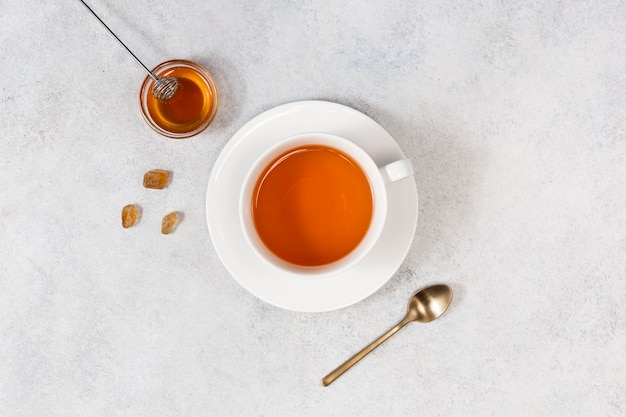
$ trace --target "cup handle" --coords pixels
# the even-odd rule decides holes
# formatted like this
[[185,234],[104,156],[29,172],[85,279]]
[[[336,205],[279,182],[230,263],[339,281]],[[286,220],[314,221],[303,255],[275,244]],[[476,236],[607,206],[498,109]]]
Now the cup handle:
[[408,177],[413,175],[413,167],[411,161],[408,159],[403,159],[391,163],[383,167],[379,168],[380,172],[385,184],[388,184]]

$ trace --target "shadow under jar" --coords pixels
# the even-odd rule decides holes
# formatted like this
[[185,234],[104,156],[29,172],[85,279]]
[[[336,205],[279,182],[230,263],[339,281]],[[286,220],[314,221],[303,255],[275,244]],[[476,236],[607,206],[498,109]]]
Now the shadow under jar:
[[146,77],[140,91],[140,103],[142,114],[148,125],[158,133],[169,138],[182,139],[191,137],[201,132],[208,127],[216,116],[219,105],[219,93],[212,75],[203,67],[193,62],[185,60],[171,60],[158,65],[152,72],[159,78],[167,76],[174,77],[178,80],[178,86],[174,95],[169,100],[157,100],[152,93],[152,87],[154,82],[151,77]]

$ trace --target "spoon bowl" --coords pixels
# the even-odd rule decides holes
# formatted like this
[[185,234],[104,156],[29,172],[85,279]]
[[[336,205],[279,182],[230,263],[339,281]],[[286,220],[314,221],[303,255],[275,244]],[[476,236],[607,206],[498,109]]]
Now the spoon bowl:
[[423,323],[427,323],[436,319],[445,312],[452,300],[452,291],[448,285],[435,285],[424,289],[414,294],[409,300],[407,308],[407,312],[405,318],[409,318],[412,321]]
[[329,385],[346,371],[407,324],[413,322],[428,323],[438,318],[446,311],[452,300],[453,294],[451,288],[446,285],[435,285],[423,289],[410,297],[407,307],[407,311],[403,319],[399,323],[345,362],[321,380],[323,386]]

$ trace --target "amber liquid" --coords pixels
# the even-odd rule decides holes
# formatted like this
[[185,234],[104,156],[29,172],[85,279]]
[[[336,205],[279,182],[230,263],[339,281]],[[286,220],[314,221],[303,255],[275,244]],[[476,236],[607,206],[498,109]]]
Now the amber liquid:
[[293,149],[276,158],[265,170],[257,181],[252,202],[254,224],[260,238],[268,249],[284,261],[301,266],[321,266],[341,259],[358,246],[368,230],[372,218],[373,202],[369,181],[358,164],[338,150],[319,146],[308,146]]
[[202,76],[192,68],[182,67],[173,67],[157,76],[171,76],[177,78],[179,83],[177,91],[172,98],[166,101],[158,101],[152,94],[148,94],[147,103],[148,110],[154,122],[164,130],[175,133],[185,133],[193,131],[205,122],[208,117],[212,114],[215,103],[215,98],[212,91]]

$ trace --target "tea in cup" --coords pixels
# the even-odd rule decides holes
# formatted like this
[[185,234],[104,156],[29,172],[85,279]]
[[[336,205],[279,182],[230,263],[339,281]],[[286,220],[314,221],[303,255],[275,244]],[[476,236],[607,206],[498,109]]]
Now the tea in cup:
[[387,214],[387,185],[413,175],[411,162],[406,158],[379,168],[371,157],[360,147],[347,139],[327,133],[304,133],[284,139],[260,156],[246,175],[240,198],[240,218],[246,240],[259,257],[275,268],[292,273],[318,277],[336,274],[351,267],[368,254],[377,241],[383,229]]

